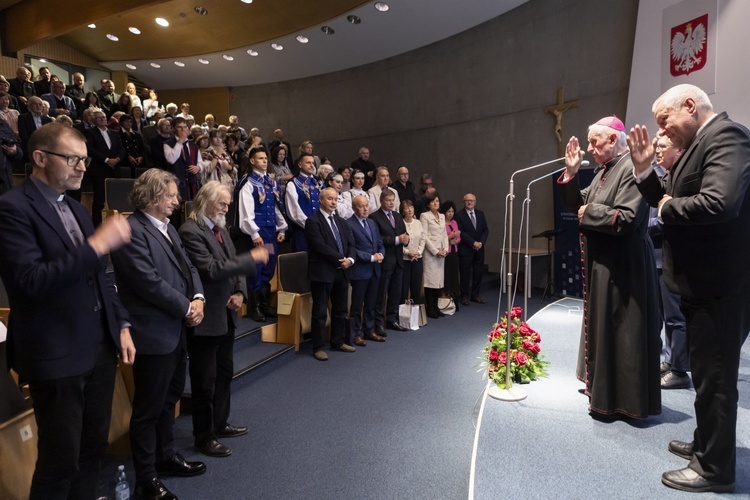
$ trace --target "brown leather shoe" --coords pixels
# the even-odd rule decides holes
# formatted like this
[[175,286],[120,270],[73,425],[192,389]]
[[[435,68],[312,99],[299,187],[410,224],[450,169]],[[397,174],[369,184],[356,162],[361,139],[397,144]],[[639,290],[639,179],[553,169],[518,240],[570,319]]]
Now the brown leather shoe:
[[364,335],[364,339],[376,342],[385,342],[386,340],[385,338],[378,334],[373,332],[374,333],[369,333]]
[[355,348],[346,344],[342,344],[342,345],[336,347],[332,347],[332,349],[337,350],[343,352],[355,352],[356,350]]
[[319,360],[320,361],[325,361],[329,360],[327,355],[324,351],[320,350],[319,351],[315,351],[314,354],[315,359]]
[[367,345],[365,341],[362,337],[356,337],[354,343],[357,346],[363,347]]
[[484,304],[486,302],[479,296],[475,296],[470,299],[474,302],[480,304]]

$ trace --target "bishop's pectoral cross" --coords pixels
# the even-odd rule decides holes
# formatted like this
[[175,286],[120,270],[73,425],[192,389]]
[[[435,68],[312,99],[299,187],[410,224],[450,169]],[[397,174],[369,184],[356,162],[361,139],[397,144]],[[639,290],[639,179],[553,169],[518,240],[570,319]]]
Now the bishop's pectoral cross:
[[556,120],[555,127],[555,133],[558,144],[558,156],[560,157],[564,156],[565,148],[563,140],[563,114],[569,109],[577,107],[579,103],[579,100],[565,102],[563,88],[559,88],[557,91],[557,103],[554,105],[547,106],[543,109],[545,113],[554,115]]

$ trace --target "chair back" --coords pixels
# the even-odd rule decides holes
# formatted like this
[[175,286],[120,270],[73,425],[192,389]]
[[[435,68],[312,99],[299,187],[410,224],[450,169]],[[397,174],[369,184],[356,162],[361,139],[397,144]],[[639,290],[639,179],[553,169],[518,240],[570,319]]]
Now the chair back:
[[282,254],[278,256],[279,290],[289,292],[302,294],[310,292],[310,283],[308,275],[308,258],[306,252],[296,252],[294,253]]
[[107,210],[115,210],[123,214],[131,214],[135,209],[131,204],[128,198],[133,188],[135,181],[134,179],[127,179],[107,178],[105,181],[105,201]]

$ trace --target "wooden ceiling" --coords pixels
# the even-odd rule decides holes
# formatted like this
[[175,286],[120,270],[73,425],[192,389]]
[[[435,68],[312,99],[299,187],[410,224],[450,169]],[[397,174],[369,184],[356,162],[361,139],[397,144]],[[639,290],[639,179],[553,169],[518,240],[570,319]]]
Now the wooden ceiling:
[[[65,3],[58,0],[0,0],[2,41],[3,50],[7,53],[15,52],[38,42],[54,38],[101,62],[149,58],[156,59],[192,56],[229,50],[281,37],[327,21],[348,12],[365,3],[361,0],[254,0],[249,4],[236,0],[175,0],[165,1],[143,0],[76,0]],[[158,16],[170,22],[167,28],[155,24]],[[127,30],[130,26],[140,30],[141,34],[136,35]],[[108,39],[107,34],[116,35],[120,40],[115,42]],[[195,9],[202,9],[207,13],[203,16]],[[97,25],[95,29],[86,27],[92,23]]]

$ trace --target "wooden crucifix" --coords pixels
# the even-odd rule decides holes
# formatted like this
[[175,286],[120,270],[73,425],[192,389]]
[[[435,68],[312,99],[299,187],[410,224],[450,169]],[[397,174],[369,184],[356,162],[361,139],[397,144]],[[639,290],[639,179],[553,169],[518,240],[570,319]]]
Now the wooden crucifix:
[[578,107],[579,102],[578,100],[565,102],[564,95],[564,90],[562,87],[557,90],[557,103],[554,105],[546,106],[543,111],[548,114],[552,114],[556,118],[555,129],[555,133],[558,145],[558,156],[560,157],[564,156],[563,129],[563,114],[568,110],[572,108]]

